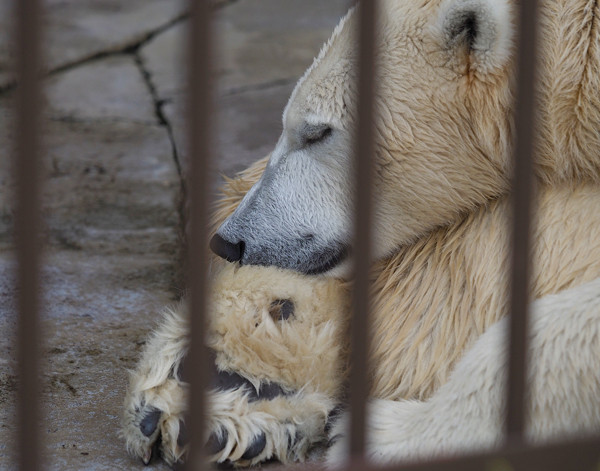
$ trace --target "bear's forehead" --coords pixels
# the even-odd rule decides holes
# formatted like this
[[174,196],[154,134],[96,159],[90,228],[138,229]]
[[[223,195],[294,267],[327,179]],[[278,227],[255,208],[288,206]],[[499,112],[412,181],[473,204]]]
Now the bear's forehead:
[[[356,37],[356,11],[352,10],[342,21],[315,61],[298,83],[284,112],[284,127],[295,128],[307,121],[326,122],[343,127],[348,124],[348,113],[352,114],[356,103],[355,95],[357,82],[358,56]],[[431,77],[431,64],[436,61],[431,52],[439,49],[438,44],[434,44],[434,36],[430,34],[440,0],[415,2],[411,1],[391,0],[381,2],[378,30],[378,50],[382,73],[378,79],[381,94],[386,95],[386,90],[397,92],[397,84],[402,83],[405,88],[424,84],[423,78]]]

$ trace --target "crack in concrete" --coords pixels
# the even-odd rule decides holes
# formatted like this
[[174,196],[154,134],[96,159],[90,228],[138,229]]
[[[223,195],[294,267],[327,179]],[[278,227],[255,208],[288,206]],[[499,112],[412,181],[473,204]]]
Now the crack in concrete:
[[[46,71],[43,74],[43,79],[64,72],[110,57],[135,54],[140,49],[156,37],[189,18],[189,12],[184,12],[165,23],[151,30],[144,33],[130,42],[92,53],[68,62]],[[11,91],[18,86],[18,80],[15,79],[0,87],[0,95]]]
[[[43,72],[44,78],[88,64],[108,57],[135,53],[157,36],[183,21],[187,20],[190,16],[190,12],[184,12],[165,23],[147,32],[141,34],[141,36],[123,45],[119,45],[83,56]],[[18,83],[18,79],[14,79],[0,86],[0,95],[11,91],[17,87]],[[213,10],[218,11],[240,1],[241,0],[222,0],[214,5]]]
[[[185,255],[185,249],[186,199],[187,194],[185,176],[183,171],[180,153],[178,149],[174,133],[173,126],[164,112],[164,106],[168,101],[160,97],[156,86],[153,80],[152,74],[146,65],[138,48],[133,54],[135,63],[138,68],[152,100],[154,108],[155,115],[158,125],[164,128],[166,132],[171,145],[172,157],[178,174],[179,182],[179,195],[177,203],[178,223],[178,232],[182,243],[178,253],[179,267],[183,266],[183,258]],[[178,279],[180,283],[183,271],[178,272]]]
[[151,97],[153,103],[155,116],[158,124],[165,128],[171,144],[174,162],[175,163],[180,180],[183,178],[183,174],[182,167],[172,125],[168,119],[164,112],[164,105],[168,102],[160,97],[156,86],[154,83],[151,72],[147,67],[139,51],[135,51],[133,55],[135,63],[142,76],[144,82]]
[[87,57],[81,58],[53,69],[46,74],[50,76],[99,60],[109,57],[121,55],[136,54],[138,50],[144,46],[156,37],[166,31],[175,26],[189,17],[189,12],[184,12],[160,26],[143,34],[142,36],[127,44],[97,52]]

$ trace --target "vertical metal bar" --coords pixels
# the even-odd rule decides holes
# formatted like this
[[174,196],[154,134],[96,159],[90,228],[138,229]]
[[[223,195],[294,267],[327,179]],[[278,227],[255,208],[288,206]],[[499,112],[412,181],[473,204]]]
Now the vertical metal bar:
[[524,426],[527,337],[527,321],[529,294],[529,244],[532,180],[532,154],[534,150],[535,98],[536,33],[537,25],[536,18],[537,0],[522,0],[520,4],[519,39],[517,70],[518,86],[515,121],[516,129],[516,138],[514,154],[513,199],[512,270],[509,357],[509,371],[506,430],[508,441],[522,441]]
[[41,8],[39,0],[19,0],[14,2],[16,13],[16,35],[18,88],[16,114],[16,150],[13,164],[16,188],[15,241],[18,262],[17,275],[18,308],[19,312],[17,350],[19,374],[18,403],[18,450],[19,470],[40,470],[39,351],[40,339],[39,316],[40,278],[39,274],[41,253],[39,235],[41,223],[40,208],[40,123],[41,97],[40,82]]
[[209,0],[191,0],[191,21],[189,35],[189,83],[188,120],[190,168],[187,190],[190,201],[190,229],[189,257],[190,322],[191,344],[186,366],[191,386],[189,414],[190,450],[186,466],[187,470],[205,469],[203,449],[204,441],[204,419],[206,414],[205,391],[208,364],[205,352],[205,324],[207,307],[206,302],[207,287],[208,247],[207,232],[208,228],[209,184],[208,174],[211,143],[211,99],[212,93],[211,68],[212,42]]
[[352,459],[360,459],[364,456],[365,440],[365,407],[370,385],[368,378],[369,332],[369,283],[372,194],[372,161],[374,149],[373,138],[375,46],[375,34],[376,0],[367,0],[360,3],[358,8],[359,20],[358,36],[359,40],[358,119],[355,164],[356,178],[354,234],[354,268],[355,274],[354,297],[354,308],[351,329],[351,344],[352,348],[351,359],[350,392],[349,401],[351,410],[350,431],[350,454]]

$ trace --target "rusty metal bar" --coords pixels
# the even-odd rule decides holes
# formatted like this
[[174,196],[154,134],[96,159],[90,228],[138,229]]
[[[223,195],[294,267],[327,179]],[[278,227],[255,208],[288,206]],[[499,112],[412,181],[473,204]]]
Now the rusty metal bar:
[[356,130],[356,149],[355,164],[356,178],[354,234],[354,267],[355,275],[353,316],[351,326],[351,366],[349,402],[351,412],[350,429],[350,455],[353,460],[360,459],[364,455],[366,402],[370,387],[368,368],[369,342],[369,279],[371,247],[372,207],[372,161],[374,149],[373,139],[375,44],[375,32],[376,0],[361,2],[358,7],[359,23],[358,29],[359,49],[358,100],[358,126]]
[[190,434],[189,453],[185,468],[187,470],[206,469],[205,457],[203,452],[205,435],[204,429],[206,412],[205,387],[207,383],[208,360],[205,351],[205,341],[207,310],[206,299],[207,291],[208,246],[209,178],[209,167],[211,148],[211,101],[212,95],[211,62],[212,55],[211,12],[209,0],[191,0],[191,21],[189,35],[188,121],[190,164],[189,178],[187,182],[187,192],[190,199],[189,287],[190,297],[190,325],[191,345],[185,368],[191,385],[188,424]]
[[507,393],[506,430],[508,441],[522,440],[525,424],[525,401],[527,365],[527,327],[529,296],[529,277],[530,267],[529,250],[532,185],[532,154],[534,150],[536,42],[537,18],[537,0],[522,0],[519,7],[519,40],[517,70],[518,87],[515,116],[516,138],[514,153],[513,200],[512,267],[509,354],[509,375]]
[[562,471],[569,470],[596,471],[600,463],[600,451],[597,438],[584,440],[555,442],[540,446],[535,446],[524,443],[485,453],[470,454],[458,458],[438,460],[434,462],[409,464],[402,467],[398,466],[387,466],[377,471],[488,471],[496,470],[527,471]]
[[[495,470],[528,471],[562,471],[569,470],[596,471],[600,465],[600,450],[598,438],[588,438],[583,440],[555,442],[540,446],[534,446],[523,443],[488,452],[476,453],[454,458],[439,459],[434,461],[380,466],[357,462],[350,463],[349,469],[359,471],[491,471]],[[271,471],[326,471],[330,469],[321,464],[298,464],[300,465],[275,467]]]
[[40,202],[40,176],[41,172],[40,139],[41,86],[40,81],[41,59],[41,6],[39,0],[20,0],[14,2],[16,19],[17,75],[18,84],[16,114],[16,151],[14,155],[13,168],[16,187],[15,242],[18,265],[16,277],[19,313],[17,347],[19,384],[18,391],[18,455],[19,469],[25,471],[41,469],[40,450],[40,420],[39,397],[40,388],[39,369],[40,365],[39,348],[41,338],[39,323],[41,250],[39,237],[41,225]]

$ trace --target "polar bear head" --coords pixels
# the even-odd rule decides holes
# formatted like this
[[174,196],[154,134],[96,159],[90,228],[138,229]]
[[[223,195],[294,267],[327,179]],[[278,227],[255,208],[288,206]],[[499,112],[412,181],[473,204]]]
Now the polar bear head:
[[[389,0],[380,2],[377,29],[377,51],[374,173],[375,177],[374,254],[379,258],[430,230],[453,221],[458,215],[506,191],[511,141],[511,93],[513,28],[510,2],[506,0]],[[357,13],[351,10],[297,85],[283,114],[283,131],[261,180],[250,190],[237,209],[220,227],[211,244],[214,251],[226,259],[252,265],[272,265],[307,273],[344,274],[349,264],[352,237],[354,132],[357,124],[356,95],[358,68],[356,37]]]

